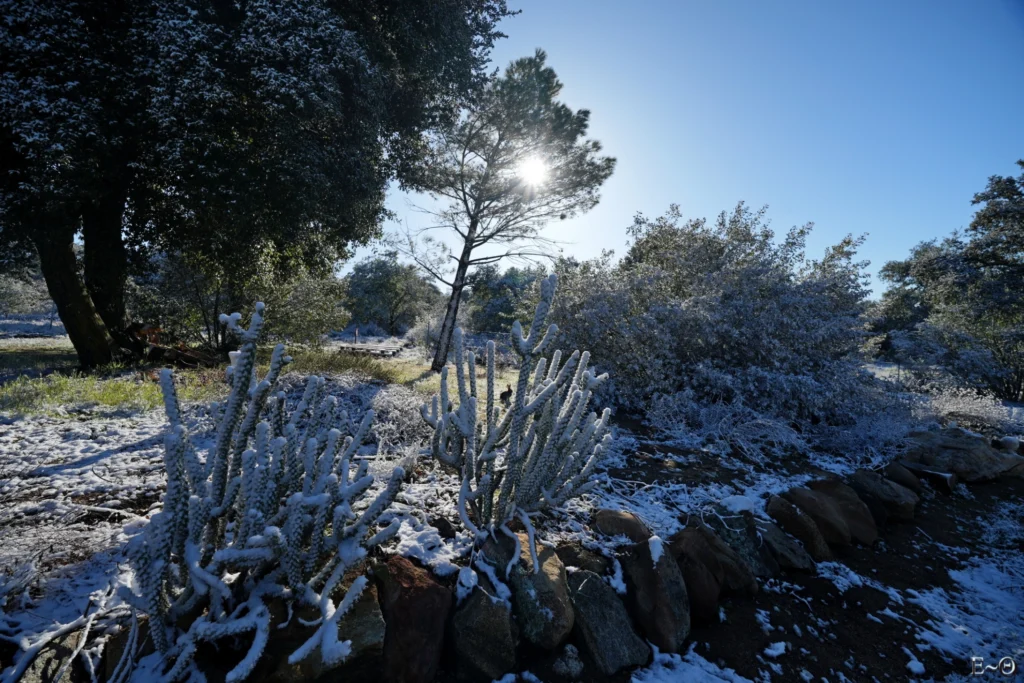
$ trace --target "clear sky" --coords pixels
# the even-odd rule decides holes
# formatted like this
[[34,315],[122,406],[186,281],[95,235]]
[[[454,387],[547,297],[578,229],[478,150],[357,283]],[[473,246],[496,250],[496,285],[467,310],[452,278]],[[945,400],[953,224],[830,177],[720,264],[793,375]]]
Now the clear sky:
[[[542,47],[565,86],[561,98],[572,107],[592,110],[591,134],[619,164],[604,188],[600,206],[579,218],[551,224],[545,234],[566,242],[565,252],[585,259],[611,248],[621,255],[633,214],[659,215],[676,202],[686,217],[711,217],[743,200],[755,208],[766,204],[776,233],[813,220],[816,226],[808,247],[812,257],[848,233],[869,235],[862,253],[874,273],[886,260],[904,257],[912,245],[968,225],[973,211],[969,201],[992,174],[1017,175],[1016,159],[1024,157],[1024,0],[882,0],[836,1],[669,0],[509,0],[521,13],[501,25],[507,36],[492,53],[496,67]],[[427,218],[407,208],[407,198],[395,191],[388,203],[412,229],[427,224]]]

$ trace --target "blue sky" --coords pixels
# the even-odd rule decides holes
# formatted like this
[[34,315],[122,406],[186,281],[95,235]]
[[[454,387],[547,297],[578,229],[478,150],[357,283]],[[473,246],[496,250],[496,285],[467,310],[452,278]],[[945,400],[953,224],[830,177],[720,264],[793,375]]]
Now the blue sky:
[[[710,217],[742,200],[755,207],[767,204],[773,228],[780,234],[794,224],[816,223],[808,250],[812,257],[848,233],[869,235],[862,253],[874,273],[886,260],[904,257],[912,245],[967,225],[973,212],[970,200],[992,174],[1017,174],[1014,162],[1024,154],[1024,0],[908,0],[756,2],[752,0],[644,1],[512,0],[509,5],[523,12],[501,26],[508,37],[497,45],[492,58],[501,66],[542,46],[565,86],[561,98],[571,106],[592,111],[591,133],[618,162],[616,172],[603,188],[601,204],[588,214],[549,226],[546,235],[566,242],[565,252],[587,259],[611,248],[621,255],[633,214],[660,215],[674,201],[687,217]],[[429,221],[407,207],[408,198],[395,191],[388,203],[412,229]]]

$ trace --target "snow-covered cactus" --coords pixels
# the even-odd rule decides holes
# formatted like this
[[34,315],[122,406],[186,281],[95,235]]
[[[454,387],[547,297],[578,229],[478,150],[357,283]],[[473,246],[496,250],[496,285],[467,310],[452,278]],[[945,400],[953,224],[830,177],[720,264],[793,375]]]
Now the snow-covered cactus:
[[365,459],[355,465],[354,457],[370,428],[374,412],[368,411],[359,423],[351,421],[333,396],[325,396],[325,380],[310,376],[301,400],[289,415],[284,392],[273,393],[281,370],[291,361],[280,344],[273,351],[269,372],[261,381],[255,376],[256,346],[263,322],[263,304],[259,303],[248,330],[238,328],[238,313],[220,320],[240,334],[243,346],[227,372],[231,390],[226,402],[210,407],[218,422],[213,445],[202,458],[183,423],[171,372],[164,370],[161,379],[170,430],[165,439],[166,491],[163,508],[128,548],[137,584],[124,595],[131,604],[149,615],[153,640],[169,668],[163,678],[172,682],[196,673],[193,657],[198,643],[254,632],[248,655],[225,677],[228,682],[246,679],[259,659],[269,638],[270,612],[264,600],[273,597],[317,607],[320,612],[316,633],[288,659],[294,663],[316,651],[327,667],[335,665],[349,655],[350,643],[337,641],[337,623],[368,584],[364,575],[356,579],[335,604],[342,577],[373,547],[390,538],[398,529],[397,521],[378,531],[377,522],[400,488],[405,473],[398,467],[375,498],[363,500],[374,481]]
[[521,360],[518,381],[508,409],[503,415],[495,402],[495,342],[488,342],[486,353],[486,403],[480,419],[475,354],[464,351],[462,330],[456,328],[453,339],[455,368],[458,390],[458,406],[449,399],[448,366],[442,370],[440,394],[421,410],[424,419],[435,429],[430,451],[440,462],[462,470],[462,484],[459,499],[459,512],[463,525],[480,541],[498,529],[510,535],[507,523],[518,517],[523,522],[534,547],[534,533],[530,517],[548,508],[557,507],[595,486],[594,469],[607,447],[609,411],[586,413],[594,390],[607,376],[598,376],[588,367],[589,353],[575,351],[563,362],[561,351],[548,352],[557,333],[557,325],[545,326],[557,282],[555,274],[541,282],[541,299],[526,337],[518,321],[512,327],[512,347]]

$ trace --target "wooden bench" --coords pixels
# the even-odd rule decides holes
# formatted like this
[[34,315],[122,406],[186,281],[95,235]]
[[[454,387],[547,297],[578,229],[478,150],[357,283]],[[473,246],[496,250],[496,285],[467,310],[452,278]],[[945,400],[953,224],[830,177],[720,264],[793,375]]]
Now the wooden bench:
[[396,355],[409,344],[406,342],[384,342],[364,343],[336,342],[334,345],[338,352],[353,353],[357,353],[389,357]]

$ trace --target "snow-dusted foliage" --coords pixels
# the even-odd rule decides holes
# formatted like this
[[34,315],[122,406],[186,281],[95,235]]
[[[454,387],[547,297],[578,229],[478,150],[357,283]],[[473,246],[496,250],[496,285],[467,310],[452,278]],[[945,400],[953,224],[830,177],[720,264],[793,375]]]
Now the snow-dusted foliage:
[[409,388],[398,384],[391,384],[380,389],[372,398],[372,406],[375,416],[373,432],[378,442],[378,452],[409,449],[418,449],[428,444],[432,435],[432,430],[423,420],[420,414],[420,408],[422,404],[422,396]]
[[461,470],[462,479],[458,508],[463,525],[480,541],[496,530],[512,535],[506,524],[517,517],[529,532],[530,542],[534,546],[534,528],[529,518],[546,509],[559,506],[596,486],[594,470],[608,446],[610,410],[586,413],[594,391],[606,378],[588,367],[589,353],[575,351],[563,362],[561,351],[549,351],[558,332],[557,325],[545,326],[558,278],[552,274],[542,282],[540,301],[526,337],[518,321],[512,327],[513,346],[521,360],[518,380],[511,395],[496,394],[493,341],[487,345],[485,397],[479,396],[475,354],[464,351],[462,330],[457,328],[453,338],[458,406],[449,399],[447,366],[442,370],[440,395],[422,409],[423,418],[435,429],[430,453],[444,464]]
[[[939,376],[946,382],[965,387],[984,388],[1005,400],[1024,401],[1024,288],[1020,287],[1024,268],[1024,172],[1018,178],[991,176],[986,190],[975,195],[973,203],[980,206],[966,231],[915,246],[906,260],[888,262],[879,274],[892,285],[877,306],[875,329],[888,332],[890,349],[883,349],[895,360],[910,364],[912,371],[931,380]],[[1024,160],[1017,163],[1024,171]]]
[[[552,313],[571,346],[591,348],[596,368],[613,376],[604,388],[606,399],[627,409],[644,411],[652,426],[756,458],[800,451],[828,436],[830,442],[885,406],[905,415],[907,409],[862,368],[858,353],[864,334],[861,317],[866,291],[862,264],[854,259],[859,240],[848,238],[829,249],[821,260],[809,260],[803,252],[810,227],[794,228],[780,241],[766,225],[763,210],[755,212],[740,204],[732,213],[722,213],[712,224],[703,220],[682,221],[677,207],[655,221],[640,217],[632,230],[633,244],[618,264],[608,256],[585,263],[565,261],[559,265],[566,286]],[[855,443],[856,457],[875,457],[879,450],[876,441]],[[891,433],[894,424],[875,428],[874,433]]]
[[150,616],[151,635],[168,668],[163,679],[173,681],[197,674],[193,659],[198,644],[253,632],[249,653],[226,676],[227,682],[241,680],[250,675],[269,639],[270,612],[265,601],[273,597],[317,607],[321,613],[315,633],[288,660],[294,663],[314,653],[329,667],[347,658],[351,644],[337,641],[337,623],[368,584],[361,575],[345,591],[339,586],[344,575],[372,548],[398,532],[397,521],[378,532],[377,521],[398,492],[405,472],[396,467],[387,486],[368,501],[364,499],[374,480],[365,460],[356,465],[354,455],[369,431],[374,414],[369,410],[359,423],[351,421],[333,396],[324,396],[324,378],[311,377],[299,404],[289,414],[283,392],[273,393],[282,369],[290,360],[281,344],[275,348],[268,374],[260,381],[255,376],[256,343],[263,325],[263,304],[258,304],[247,331],[238,327],[239,314],[221,320],[242,336],[242,350],[228,371],[232,390],[225,402],[210,409],[218,418],[215,443],[202,458],[183,423],[171,373],[165,370],[161,378],[170,430],[165,439],[166,492],[162,511],[154,515],[143,533],[133,539],[128,551],[135,573],[135,586],[123,596],[129,603]]
[[[631,410],[649,407],[654,396],[671,397],[677,411],[704,425],[720,424],[775,433],[771,440],[800,439],[789,432],[791,422],[841,423],[864,411],[874,398],[873,380],[860,367],[856,354],[863,336],[860,318],[866,293],[862,264],[854,261],[858,241],[849,237],[828,250],[820,261],[806,259],[803,248],[811,226],[793,229],[778,243],[764,222],[764,210],[755,213],[740,204],[734,212],[721,214],[712,225],[702,220],[681,221],[677,207],[656,221],[639,217],[632,231],[634,241],[622,262],[613,265],[608,258],[585,263],[562,263],[568,290],[556,305],[554,316],[571,344],[591,347],[597,369],[611,371],[610,399]],[[779,424],[757,426],[762,418]]]

